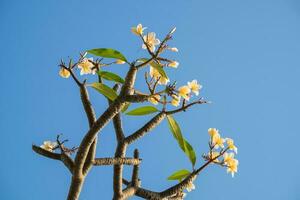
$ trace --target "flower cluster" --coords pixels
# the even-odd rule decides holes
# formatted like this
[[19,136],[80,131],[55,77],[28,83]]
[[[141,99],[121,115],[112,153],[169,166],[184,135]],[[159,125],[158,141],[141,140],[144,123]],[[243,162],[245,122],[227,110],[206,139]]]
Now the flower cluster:
[[[179,66],[179,62],[174,60],[170,60],[166,58],[163,58],[159,56],[164,50],[168,50],[174,52],[178,52],[178,48],[174,47],[169,47],[166,42],[171,39],[173,33],[175,32],[176,28],[172,29],[163,40],[162,42],[157,38],[155,33],[151,32],[144,35],[144,30],[147,29],[141,25],[143,24],[139,24],[135,27],[132,27],[131,30],[134,34],[140,36],[143,42],[142,48],[148,50],[151,55],[155,57],[154,61],[149,62],[150,68],[149,74],[151,79],[150,83],[148,83],[149,89],[152,95],[149,100],[152,104],[156,105],[160,103],[164,104],[169,103],[174,106],[179,106],[182,98],[183,99],[188,102],[193,92],[197,97],[202,87],[201,85],[197,83],[197,79],[187,83],[187,85],[182,86],[176,89],[175,85],[170,85],[166,87],[166,90],[162,93],[155,93],[154,91],[157,85],[167,85],[170,81],[167,76],[163,76],[161,72],[156,68],[158,67],[153,66],[153,62],[158,65],[162,67],[167,67],[176,68]],[[161,98],[165,91],[170,98],[171,97],[170,101],[161,101]],[[156,47],[159,45],[158,49]],[[155,49],[157,51],[154,53]]]
[[[169,47],[166,43],[167,40],[171,39],[171,35],[175,32],[176,28],[173,29],[166,37],[162,42],[156,37],[156,33],[152,32],[148,33],[144,35],[144,30],[147,28],[143,28],[142,24],[138,24],[136,27],[132,27],[131,30],[134,34],[139,36],[141,37],[143,42],[142,47],[143,49],[148,50],[152,55],[155,50],[156,50],[156,46],[160,45],[156,53],[157,55],[161,53],[165,50],[168,50],[174,52],[179,52],[178,48],[174,47]],[[157,82],[162,85],[166,85],[169,81],[169,79],[165,77],[162,77],[158,71],[152,67],[150,65],[150,76],[156,79],[161,79]],[[176,68],[177,68],[179,64],[177,61],[165,59],[163,58],[158,58],[155,62],[162,61],[166,62],[165,64],[159,63],[165,66]]]
[[[87,53],[84,53],[80,58],[79,60],[74,66],[78,66],[77,67],[80,71],[80,75],[95,74],[96,74],[97,70],[99,70],[98,68],[102,66],[109,65],[109,64],[104,64],[98,63],[98,60],[94,61],[93,57],[87,58],[86,57]],[[71,70],[74,68],[71,66],[70,65],[68,69],[66,66],[61,66],[61,68],[59,72],[59,75],[64,78],[69,78],[71,74]],[[113,63],[109,63],[112,64],[123,64],[126,62],[117,58]]]
[[[172,91],[167,92],[171,98],[170,102],[167,102],[176,107],[180,105],[181,99],[184,99],[185,101],[189,101],[192,96],[192,93],[194,93],[197,97],[199,94],[200,89],[201,91],[202,85],[198,84],[196,79],[192,81],[187,83],[187,85],[182,86],[177,89],[172,86],[168,86],[167,89],[168,90],[172,90]],[[156,105],[160,102],[161,96],[160,94],[154,94],[149,98],[149,102],[153,103],[152,104]]]
[[238,164],[239,164],[238,160],[234,158],[235,154],[237,154],[237,148],[234,144],[234,143],[233,139],[227,138],[222,138],[218,130],[214,128],[210,128],[209,127],[208,132],[210,136],[210,140],[209,147],[210,145],[210,150],[208,154],[203,156],[205,159],[210,161],[216,164],[218,164],[222,166],[227,167],[227,172],[232,174],[232,178],[234,175],[234,173],[236,173],[238,168]]
[[57,146],[57,142],[48,141],[44,141],[42,145],[40,147],[44,149],[45,150],[52,152],[54,151],[54,150]]

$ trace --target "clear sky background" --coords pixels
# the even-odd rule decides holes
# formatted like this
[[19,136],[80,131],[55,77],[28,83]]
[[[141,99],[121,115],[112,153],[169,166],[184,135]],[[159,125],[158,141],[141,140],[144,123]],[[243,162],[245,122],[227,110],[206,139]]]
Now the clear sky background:
[[[65,80],[58,76],[58,63],[61,58],[77,57],[79,52],[89,48],[108,47],[120,50],[130,60],[147,55],[140,47],[140,40],[129,31],[131,27],[141,22],[161,38],[173,27],[178,27],[171,44],[179,48],[179,53],[173,53],[168,56],[179,61],[181,66],[176,70],[168,70],[168,75],[180,85],[195,78],[204,86],[201,95],[214,103],[207,105],[201,105],[187,112],[174,116],[180,124],[185,136],[194,147],[199,157],[197,167],[203,162],[199,156],[207,151],[208,127],[217,127],[224,136],[234,138],[239,149],[238,159],[240,160],[239,173],[232,179],[223,167],[211,166],[194,181],[198,189],[188,194],[187,199],[196,200],[227,200],[300,199],[299,180],[300,161],[298,155],[300,137],[298,126],[299,122],[300,82],[300,3],[296,0],[254,0],[250,1],[230,0],[205,1],[201,0],[158,0],[148,1],[138,0],[122,1],[78,0],[68,1],[50,0],[46,1],[34,0],[20,1],[0,0],[0,49],[1,83],[0,108],[1,115],[0,126],[1,134],[0,199],[11,200],[23,199],[30,200],[43,200],[65,199],[71,177],[61,163],[41,157],[32,152],[31,147],[32,142],[39,145],[45,140],[55,140],[56,134],[61,133],[70,140],[69,146],[78,145],[88,128],[79,97],[78,90],[71,79]],[[175,170],[190,167],[188,160],[180,150],[168,130],[167,123],[163,122],[160,126],[128,150],[128,155],[132,155],[133,149],[138,148],[143,159],[140,176],[143,187],[159,191],[176,183],[165,180]],[[93,168],[87,179],[81,195],[81,200],[112,199],[112,167]],[[97,156],[113,156],[115,144],[113,129],[111,123],[102,131]],[[136,117],[124,117],[126,134],[132,133],[152,116]],[[98,116],[105,109],[106,101],[96,92],[90,91]],[[127,68],[125,65],[110,68],[120,74],[124,74]],[[127,166],[125,176],[129,177],[131,168]],[[145,83],[138,81],[139,87]]]

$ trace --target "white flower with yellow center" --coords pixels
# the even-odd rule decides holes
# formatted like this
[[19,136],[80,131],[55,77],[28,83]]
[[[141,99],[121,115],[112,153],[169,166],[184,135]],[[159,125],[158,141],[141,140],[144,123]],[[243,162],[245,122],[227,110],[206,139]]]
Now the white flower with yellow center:
[[125,64],[125,61],[118,59],[114,62],[117,64]]
[[69,78],[70,74],[69,70],[66,69],[62,67],[59,72],[59,75],[64,78]]
[[[148,33],[149,34],[143,36],[145,42],[148,46],[150,50],[150,51],[154,52],[155,50],[155,46],[160,44],[160,40],[156,38],[156,34],[153,32],[152,32]],[[144,43],[142,46],[143,49],[147,49],[147,47]]]
[[132,33],[136,34],[137,35],[142,35],[144,30],[147,28],[145,27],[143,28],[142,24],[138,24],[136,27],[132,27],[131,29]]
[[172,97],[171,104],[176,107],[179,106],[181,98],[181,97],[176,95],[172,95]]
[[42,145],[40,147],[44,149],[45,150],[52,152],[55,147],[57,146],[57,142],[45,141],[44,141]]
[[224,144],[225,140],[222,138],[221,138],[220,134],[215,134],[212,138],[212,142],[213,144],[215,149],[218,149],[219,147],[224,148]]
[[234,157],[234,153],[227,153],[227,152],[223,154],[224,163],[227,164],[227,163],[231,163],[233,161]]
[[232,177],[234,177],[234,173],[237,173],[238,168],[238,164],[239,164],[238,160],[234,159],[231,159],[231,160],[227,162],[227,173],[231,173]]
[[177,68],[179,64],[177,61],[173,61],[169,63],[168,66],[170,67]]
[[92,69],[94,65],[93,64],[91,61],[93,61],[93,58],[83,58],[81,62],[79,63],[78,64],[78,68],[81,69],[80,74],[81,75],[94,73],[94,71]]
[[192,92],[196,94],[197,97],[199,95],[199,91],[202,87],[203,86],[199,84],[198,85],[197,80],[193,80],[192,82],[188,82],[188,85]]
[[171,50],[170,51],[174,52],[178,52],[179,51],[176,47],[172,47],[167,49]]
[[166,85],[169,81],[169,79],[165,77],[161,76],[161,74],[154,68],[150,66],[150,73],[149,71],[150,76],[156,80],[158,80],[159,78],[158,84],[162,85]]
[[155,105],[157,105],[160,99],[161,98],[159,94],[155,94],[157,95],[153,95],[148,99],[149,101],[150,102]]
[[225,139],[229,149],[232,150],[237,154],[237,150],[239,150],[237,148],[234,144],[234,143],[233,139],[227,138]]
[[211,137],[215,137],[214,136],[219,134],[219,131],[215,128],[210,128],[209,127],[208,132]]
[[188,101],[190,98],[190,93],[191,91],[189,87],[187,86],[180,86],[182,87],[178,88],[178,94],[186,100]]

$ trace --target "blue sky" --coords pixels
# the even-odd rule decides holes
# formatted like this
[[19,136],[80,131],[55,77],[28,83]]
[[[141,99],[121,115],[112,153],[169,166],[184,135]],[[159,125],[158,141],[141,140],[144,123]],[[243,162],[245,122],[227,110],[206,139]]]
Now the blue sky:
[[[52,200],[65,198],[71,177],[61,163],[43,158],[33,153],[31,149],[31,143],[40,144],[45,140],[54,140],[57,133],[61,133],[70,140],[69,145],[77,145],[87,129],[87,124],[79,98],[78,90],[71,80],[65,80],[59,77],[57,64],[61,58],[77,57],[79,52],[89,48],[108,47],[120,50],[130,60],[146,55],[140,47],[140,41],[130,32],[130,28],[138,23],[142,23],[161,38],[173,27],[178,27],[171,44],[181,50],[176,54],[170,54],[170,58],[177,59],[180,63],[178,70],[168,70],[169,77],[181,84],[196,78],[204,86],[201,95],[214,103],[208,105],[201,105],[187,112],[174,116],[180,124],[185,136],[195,148],[199,158],[197,165],[202,163],[200,156],[207,151],[207,128],[216,126],[223,135],[234,138],[239,149],[238,159],[240,160],[239,172],[234,179],[223,168],[212,166],[202,173],[195,182],[197,189],[187,195],[187,199],[195,200],[199,199],[232,200],[268,199],[279,200],[286,199],[295,200],[300,198],[299,183],[299,172],[300,162],[297,157],[299,136],[298,126],[299,122],[300,48],[300,3],[295,0],[254,0],[250,1],[228,0],[203,1],[197,0],[182,1],[178,0],[154,1],[105,1],[88,0],[60,1],[56,0],[48,1],[29,0],[25,1],[0,0],[0,38],[1,94],[0,103],[1,117],[0,124],[2,139],[0,149],[2,153],[0,169],[0,199]],[[167,123],[163,122],[160,127],[128,149],[128,155],[132,155],[133,149],[138,147],[143,160],[140,177],[144,187],[159,191],[173,184],[165,178],[176,170],[190,167],[187,159],[177,146],[167,127]],[[81,196],[81,200],[104,199],[111,199],[112,191],[112,167],[93,168],[87,179]],[[115,143],[112,126],[108,125],[101,134],[97,157],[113,155]],[[148,120],[150,116],[136,118],[132,117],[124,117],[126,134],[131,133]],[[96,92],[90,91],[98,116],[105,109],[106,101]],[[124,75],[126,66],[114,66],[112,70]],[[128,166],[124,175],[128,177],[131,170]],[[138,81],[141,89],[144,82]]]

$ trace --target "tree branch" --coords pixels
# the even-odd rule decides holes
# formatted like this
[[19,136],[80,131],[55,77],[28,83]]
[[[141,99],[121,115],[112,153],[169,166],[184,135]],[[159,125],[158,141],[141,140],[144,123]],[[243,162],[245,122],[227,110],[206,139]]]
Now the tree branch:
[[196,179],[198,174],[210,164],[212,163],[224,154],[228,149],[228,148],[221,152],[218,156],[217,156],[212,159],[209,160],[204,164],[196,170],[194,171],[182,181],[179,183],[159,193],[162,198],[164,198],[172,196],[182,192],[183,190],[187,188],[189,184],[190,184]]
[[[113,123],[116,135],[117,141],[119,142],[124,139],[124,134],[122,126],[122,122],[120,113],[118,113],[113,119]],[[112,88],[116,91],[118,91],[119,87],[119,84],[114,84],[116,85]],[[108,101],[110,105],[112,103],[109,99]]]
[[61,154],[57,153],[51,152],[44,149],[35,145],[32,145],[32,149],[38,154],[51,159],[58,160],[62,161],[64,165],[68,168],[71,173],[73,173],[74,166],[74,162],[67,154],[59,153]]
[[204,100],[200,99],[201,100],[198,100],[186,105],[183,105],[181,108],[169,111],[166,111],[167,116],[168,115],[173,114],[180,112],[185,111],[187,111],[185,110],[192,106],[198,104],[203,104],[210,103]]
[[148,101],[148,100],[151,95],[146,95],[136,94],[132,94],[134,95],[130,95],[124,96],[124,100],[128,102],[135,103],[139,103],[143,102]]
[[132,134],[125,138],[125,142],[128,144],[130,144],[142,137],[148,132],[152,130],[154,128],[165,118],[166,114],[163,112],[161,112],[155,116],[141,128]]
[[87,89],[85,85],[83,83],[80,87],[81,100],[89,123],[89,125],[91,128],[96,120],[96,117],[95,112],[89,99],[89,97]]
[[[122,198],[122,183],[123,165],[121,164],[115,164],[114,167],[113,179],[113,183],[114,195],[113,200],[118,200]],[[122,158],[125,156],[127,147],[127,144],[122,141],[120,141],[117,146],[115,154],[115,158]]]
[[[135,192],[135,195],[145,199],[152,200],[161,200],[160,196],[158,192],[154,192],[140,187],[138,187]],[[123,179],[123,184],[124,184],[128,186],[132,185],[131,184],[131,182],[130,182],[125,179]]]
[[85,176],[84,171],[84,165],[86,160],[89,153],[89,149],[94,142],[98,133],[102,128],[106,126],[109,121],[117,114],[119,113],[122,108],[125,104],[124,96],[133,94],[133,88],[135,81],[137,70],[137,68],[132,64],[127,74],[123,86],[119,95],[114,102],[113,101],[106,110],[93,124],[89,131],[85,135],[82,140],[75,158],[75,162],[74,173],[68,195],[68,200],[73,200],[78,199],[82,185],[84,181]]
[[[133,187],[138,187],[139,177],[138,179],[139,173],[139,165],[136,165],[133,167],[132,178],[131,180]],[[138,149],[135,149],[134,153],[134,157],[135,159],[139,159],[139,153]]]
[[[131,183],[128,187],[123,190],[122,198],[125,199],[126,199],[134,195],[136,191],[139,186],[139,177],[138,179],[139,171],[139,165],[135,165],[133,168],[132,175]],[[134,157],[135,159],[139,159],[139,154],[138,149],[135,149],[134,153]]]
[[142,159],[130,158],[95,158],[94,162],[93,163],[94,166],[111,165],[136,165],[140,164],[141,160]]
[[[89,99],[89,97],[87,89],[84,82],[84,84],[80,85],[80,89],[81,99],[85,112],[86,113],[90,128],[92,127],[96,120],[96,117],[95,112]],[[95,138],[93,143],[89,149],[89,150],[85,163],[83,167],[83,174],[87,174],[91,167],[92,167],[94,158],[95,158],[97,142],[97,138]]]

